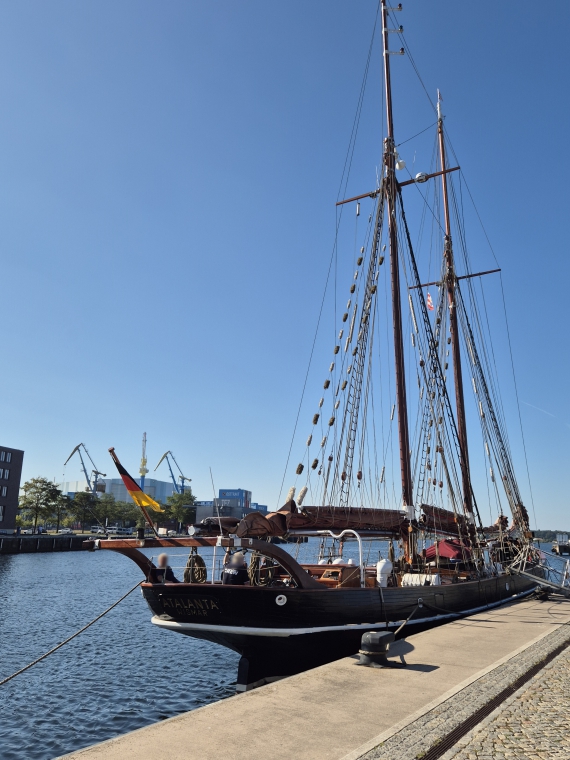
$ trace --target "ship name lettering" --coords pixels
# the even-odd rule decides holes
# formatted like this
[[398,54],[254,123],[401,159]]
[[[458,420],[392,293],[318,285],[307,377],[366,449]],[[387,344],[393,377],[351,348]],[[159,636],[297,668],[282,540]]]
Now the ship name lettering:
[[195,616],[207,616],[209,611],[214,610],[220,611],[218,603],[214,600],[210,599],[170,598],[161,598],[163,608],[173,608]]

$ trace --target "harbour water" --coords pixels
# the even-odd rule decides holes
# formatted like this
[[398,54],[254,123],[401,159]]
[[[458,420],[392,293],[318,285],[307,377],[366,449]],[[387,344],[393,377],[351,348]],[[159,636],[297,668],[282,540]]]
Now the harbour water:
[[[156,629],[150,622],[151,614],[138,589],[88,630],[35,667],[0,688],[0,760],[46,760],[203,705],[233,694],[239,656],[226,648]],[[72,552],[59,554],[9,555],[0,557],[0,681],[64,640],[113,603],[142,577],[137,567],[127,559],[112,552]]]

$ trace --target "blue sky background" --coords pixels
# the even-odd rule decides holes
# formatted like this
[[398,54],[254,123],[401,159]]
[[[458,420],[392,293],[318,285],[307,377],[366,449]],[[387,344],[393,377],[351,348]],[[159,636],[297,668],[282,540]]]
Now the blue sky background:
[[[276,506],[334,236],[336,198],[376,10],[375,1],[247,2],[30,2],[0,4],[0,177],[1,313],[0,443],[26,450],[24,476],[63,477],[63,463],[76,443],[85,442],[100,469],[113,473],[107,449],[112,444],[130,471],[139,469],[141,435],[146,429],[151,470],[165,450],[172,448],[200,498],[211,498],[210,465],[216,486],[250,488],[256,501]],[[568,40],[570,5],[558,0],[542,11],[532,2],[475,3],[408,0],[399,19],[429,94],[442,89],[448,131],[501,266],[539,527],[570,527],[570,506],[565,483],[570,447],[568,303]],[[373,188],[382,137],[380,60],[376,46],[348,192],[352,194]],[[433,111],[406,57],[393,59],[396,141],[404,140],[433,123]],[[527,502],[528,490],[502,326],[497,331],[504,394],[519,478]],[[494,261],[473,215],[467,228],[474,267],[492,269]],[[425,170],[431,158],[431,139],[408,142],[400,151],[410,166]],[[324,348],[316,351],[313,402],[329,358],[331,340],[325,335]],[[489,281],[489,299],[500,317],[500,289]],[[66,467],[66,480],[80,477],[77,462]]]

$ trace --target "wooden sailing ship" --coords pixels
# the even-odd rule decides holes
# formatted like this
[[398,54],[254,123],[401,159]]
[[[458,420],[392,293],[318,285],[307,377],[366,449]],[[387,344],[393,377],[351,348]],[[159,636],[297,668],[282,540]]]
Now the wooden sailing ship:
[[[282,508],[267,516],[252,513],[239,520],[219,515],[195,526],[189,538],[94,541],[92,547],[118,551],[137,563],[146,578],[141,588],[157,626],[229,647],[242,655],[238,677],[240,690],[358,651],[362,633],[377,630],[402,630],[406,633],[524,597],[533,591],[542,574],[516,478],[496,393],[495,378],[488,378],[480,335],[459,283],[477,276],[470,271],[456,274],[450,182],[458,167],[448,165],[446,135],[439,96],[435,129],[439,165],[431,172],[399,181],[397,171],[403,167],[394,137],[390,67],[389,33],[401,34],[401,27],[389,28],[395,11],[382,0],[380,15],[384,73],[386,120],[382,174],[374,191],[342,201],[337,205],[371,203],[369,221],[343,312],[323,395],[313,414],[305,455],[295,471],[296,483]],[[374,330],[378,328],[379,284],[385,257],[388,261],[396,403],[390,416],[397,428],[400,484],[390,505],[385,485],[385,467],[365,462],[374,395],[372,366]],[[403,202],[406,187],[429,183],[441,183],[441,268],[438,281],[428,283],[440,293],[435,306],[426,302]],[[494,525],[484,526],[475,495],[470,465],[464,380],[467,366],[490,478],[501,511],[505,501],[512,515],[512,527],[501,513]],[[239,586],[221,583],[218,566],[238,550],[248,555],[248,582]],[[183,556],[183,582],[166,583],[149,554],[161,549]],[[312,561],[300,561],[290,549],[300,544],[275,545],[274,538],[297,540],[308,537],[318,553]],[[405,378],[411,364],[417,377],[415,432],[410,436],[409,387]],[[411,326],[412,359],[405,363],[403,303]],[[381,557],[374,563],[365,547],[381,541]],[[345,560],[348,543],[358,552]],[[331,406],[330,418],[322,413],[326,403]],[[449,363],[453,380],[448,383]]]

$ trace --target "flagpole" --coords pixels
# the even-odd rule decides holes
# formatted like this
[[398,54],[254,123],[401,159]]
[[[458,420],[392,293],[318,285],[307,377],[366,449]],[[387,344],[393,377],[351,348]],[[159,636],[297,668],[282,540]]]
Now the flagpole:
[[473,508],[468,451],[468,445],[460,345],[455,292],[457,280],[454,267],[454,260],[452,244],[447,181],[445,144],[443,126],[443,115],[441,111],[441,96],[438,89],[437,111],[438,117],[438,136],[440,157],[445,229],[444,248],[444,256],[446,267],[445,277],[444,281],[446,285],[450,319],[450,331],[457,416],[457,427],[460,452],[460,465],[462,480],[463,502],[465,512],[471,520],[473,513]]
[[[108,450],[124,482],[125,482],[123,474],[124,473],[137,489],[144,495],[144,493],[136,483],[133,478],[129,475],[121,464],[115,452],[114,446]],[[128,487],[127,483],[125,483],[130,496],[141,511],[146,521],[154,533],[155,537],[159,539],[159,535],[144,506],[136,501]]]

